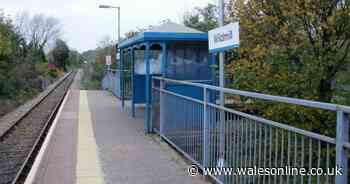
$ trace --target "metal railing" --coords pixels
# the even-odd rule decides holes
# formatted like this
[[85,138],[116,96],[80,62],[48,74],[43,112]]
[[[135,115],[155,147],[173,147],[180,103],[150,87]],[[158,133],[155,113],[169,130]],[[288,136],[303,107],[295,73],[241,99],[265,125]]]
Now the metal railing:
[[[342,175],[263,175],[240,175],[236,173],[224,176],[211,176],[219,183],[279,183],[331,183],[344,184],[348,183],[348,149],[350,149],[349,136],[349,119],[350,107],[333,104],[283,97],[262,94],[218,87],[204,84],[173,80],[154,76],[153,81],[160,81],[160,87],[152,86],[152,116],[153,128],[167,141],[186,157],[202,169],[215,167],[246,168],[283,168],[287,167],[304,168],[308,171],[312,168],[321,168],[324,172],[331,171],[337,166],[342,169]],[[218,105],[212,100],[211,95],[219,92],[257,99],[331,111],[336,113],[336,137],[323,135],[270,120],[261,117]],[[172,84],[196,87],[202,90],[202,98],[195,98],[168,89]]]
[[[110,90],[116,97],[120,98],[123,96],[122,92],[124,92],[124,98],[126,99],[130,99],[131,97],[131,92],[132,86],[131,75],[130,70],[108,69],[110,70],[106,70],[106,72],[104,78],[102,82],[102,88],[105,90]],[[124,77],[120,77],[123,73]],[[122,90],[122,89],[124,85],[124,90]],[[124,81],[122,84],[122,80]]]

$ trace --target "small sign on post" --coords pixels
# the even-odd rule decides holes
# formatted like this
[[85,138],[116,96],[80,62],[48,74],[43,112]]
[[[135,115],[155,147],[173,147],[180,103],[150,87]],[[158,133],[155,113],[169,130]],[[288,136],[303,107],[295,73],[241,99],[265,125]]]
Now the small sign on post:
[[110,56],[106,56],[106,65],[108,66],[112,65],[112,57]]
[[210,53],[219,52],[227,50],[234,48],[238,48],[240,43],[239,40],[239,24],[237,21],[236,23],[232,23],[225,26],[214,29],[210,31],[209,32],[209,49]]

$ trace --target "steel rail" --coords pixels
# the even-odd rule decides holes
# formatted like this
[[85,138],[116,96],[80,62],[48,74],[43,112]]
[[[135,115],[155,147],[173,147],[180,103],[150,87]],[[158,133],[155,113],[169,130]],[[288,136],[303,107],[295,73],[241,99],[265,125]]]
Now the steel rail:
[[0,141],[13,130],[13,128],[17,126],[20,121],[24,119],[27,115],[31,113],[33,109],[35,109],[40,103],[44,101],[46,97],[50,95],[61,83],[65,81],[65,79],[72,73],[68,73],[60,79],[59,80],[56,84],[53,84],[56,86],[54,86],[38,101],[28,110],[16,120],[16,122],[12,125],[1,135],[0,136]]
[[[69,84],[67,85],[67,89],[64,89],[65,91],[61,98],[58,101],[54,108],[51,112],[49,117],[46,121],[44,126],[40,132],[38,137],[36,139],[33,146],[22,164],[15,177],[11,184],[15,184],[20,183],[21,179],[23,179],[27,175],[26,170],[30,165],[33,162],[38,150],[39,149],[47,131],[50,126],[49,126],[54,118],[56,114],[58,109],[62,103],[63,100],[66,94],[74,79],[73,77],[73,80],[69,81]],[[76,72],[71,72],[67,74],[62,78],[60,80],[41,100],[37,103],[22,117],[11,127],[11,129],[17,125],[21,121],[37,107],[42,102],[60,86],[65,84],[66,80],[75,73]]]

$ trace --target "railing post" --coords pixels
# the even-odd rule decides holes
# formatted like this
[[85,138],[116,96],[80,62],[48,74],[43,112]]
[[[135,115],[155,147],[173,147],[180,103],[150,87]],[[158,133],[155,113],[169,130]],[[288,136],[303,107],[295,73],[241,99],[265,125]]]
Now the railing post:
[[164,42],[160,45],[162,45],[162,54],[161,65],[161,69],[162,77],[163,77],[160,81],[160,95],[159,99],[160,111],[159,110],[160,118],[160,123],[159,127],[160,135],[163,136],[164,134],[164,122],[165,114],[164,107],[165,109],[164,102],[164,96],[163,91],[165,87],[165,82],[164,78],[166,77],[166,71],[165,73],[166,66],[167,50],[167,46],[166,42]]
[[131,101],[132,113],[132,117],[135,118],[135,102],[134,100],[135,96],[134,81],[135,83],[134,78],[134,48],[132,48],[131,51]]
[[151,76],[150,79],[150,84],[149,99],[150,99],[149,102],[149,133],[154,133],[154,127],[153,122],[154,124],[153,117],[153,89],[155,86],[154,81]]
[[125,102],[125,93],[124,78],[124,57],[123,52],[124,51],[120,50],[120,66],[121,70],[119,71],[121,71],[120,75],[121,91],[121,95],[122,107],[124,110]]
[[337,118],[336,147],[336,166],[341,168],[343,172],[341,176],[339,175],[336,176],[336,183],[339,184],[347,184],[348,170],[348,150],[344,147],[344,143],[348,142],[349,140],[349,115],[344,112],[338,109],[337,114]]
[[160,89],[159,93],[160,97],[159,103],[160,109],[159,113],[160,117],[160,128],[159,126],[160,135],[163,136],[164,134],[164,129],[163,131],[164,125],[164,96],[163,91],[165,86],[164,81],[162,78],[160,81]]
[[151,93],[150,95],[151,89],[151,83],[150,64],[149,54],[150,50],[150,43],[148,42],[147,41],[144,56],[146,70],[145,89],[146,104],[145,115],[145,120],[144,125],[146,134],[147,133],[151,133],[151,125],[150,127],[151,121]]
[[208,167],[209,165],[209,130],[209,126],[207,112],[208,112],[207,108],[208,100],[209,94],[208,96],[207,90],[204,86],[203,88],[203,124],[204,124],[203,127],[203,165],[204,167]]

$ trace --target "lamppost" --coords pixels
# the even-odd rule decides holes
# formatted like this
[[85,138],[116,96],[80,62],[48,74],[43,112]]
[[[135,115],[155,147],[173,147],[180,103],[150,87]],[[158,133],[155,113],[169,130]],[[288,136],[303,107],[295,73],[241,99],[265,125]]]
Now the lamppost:
[[[121,57],[122,59],[121,52],[120,54],[117,46],[116,50],[117,58],[118,61],[118,56],[119,54],[120,72],[120,78],[121,84],[120,88],[122,95],[121,94],[122,102],[122,107],[124,107],[124,94],[123,87],[124,89],[123,78],[124,72],[123,67],[123,63]],[[99,5],[99,8],[110,9],[116,9],[118,14],[117,16],[118,22],[118,47],[121,40],[120,31],[121,26],[120,25],[120,6],[103,5]]]
[[118,45],[120,41],[120,7],[118,6],[102,5],[99,5],[99,8],[108,9],[116,9],[118,14],[117,16],[118,26]]

